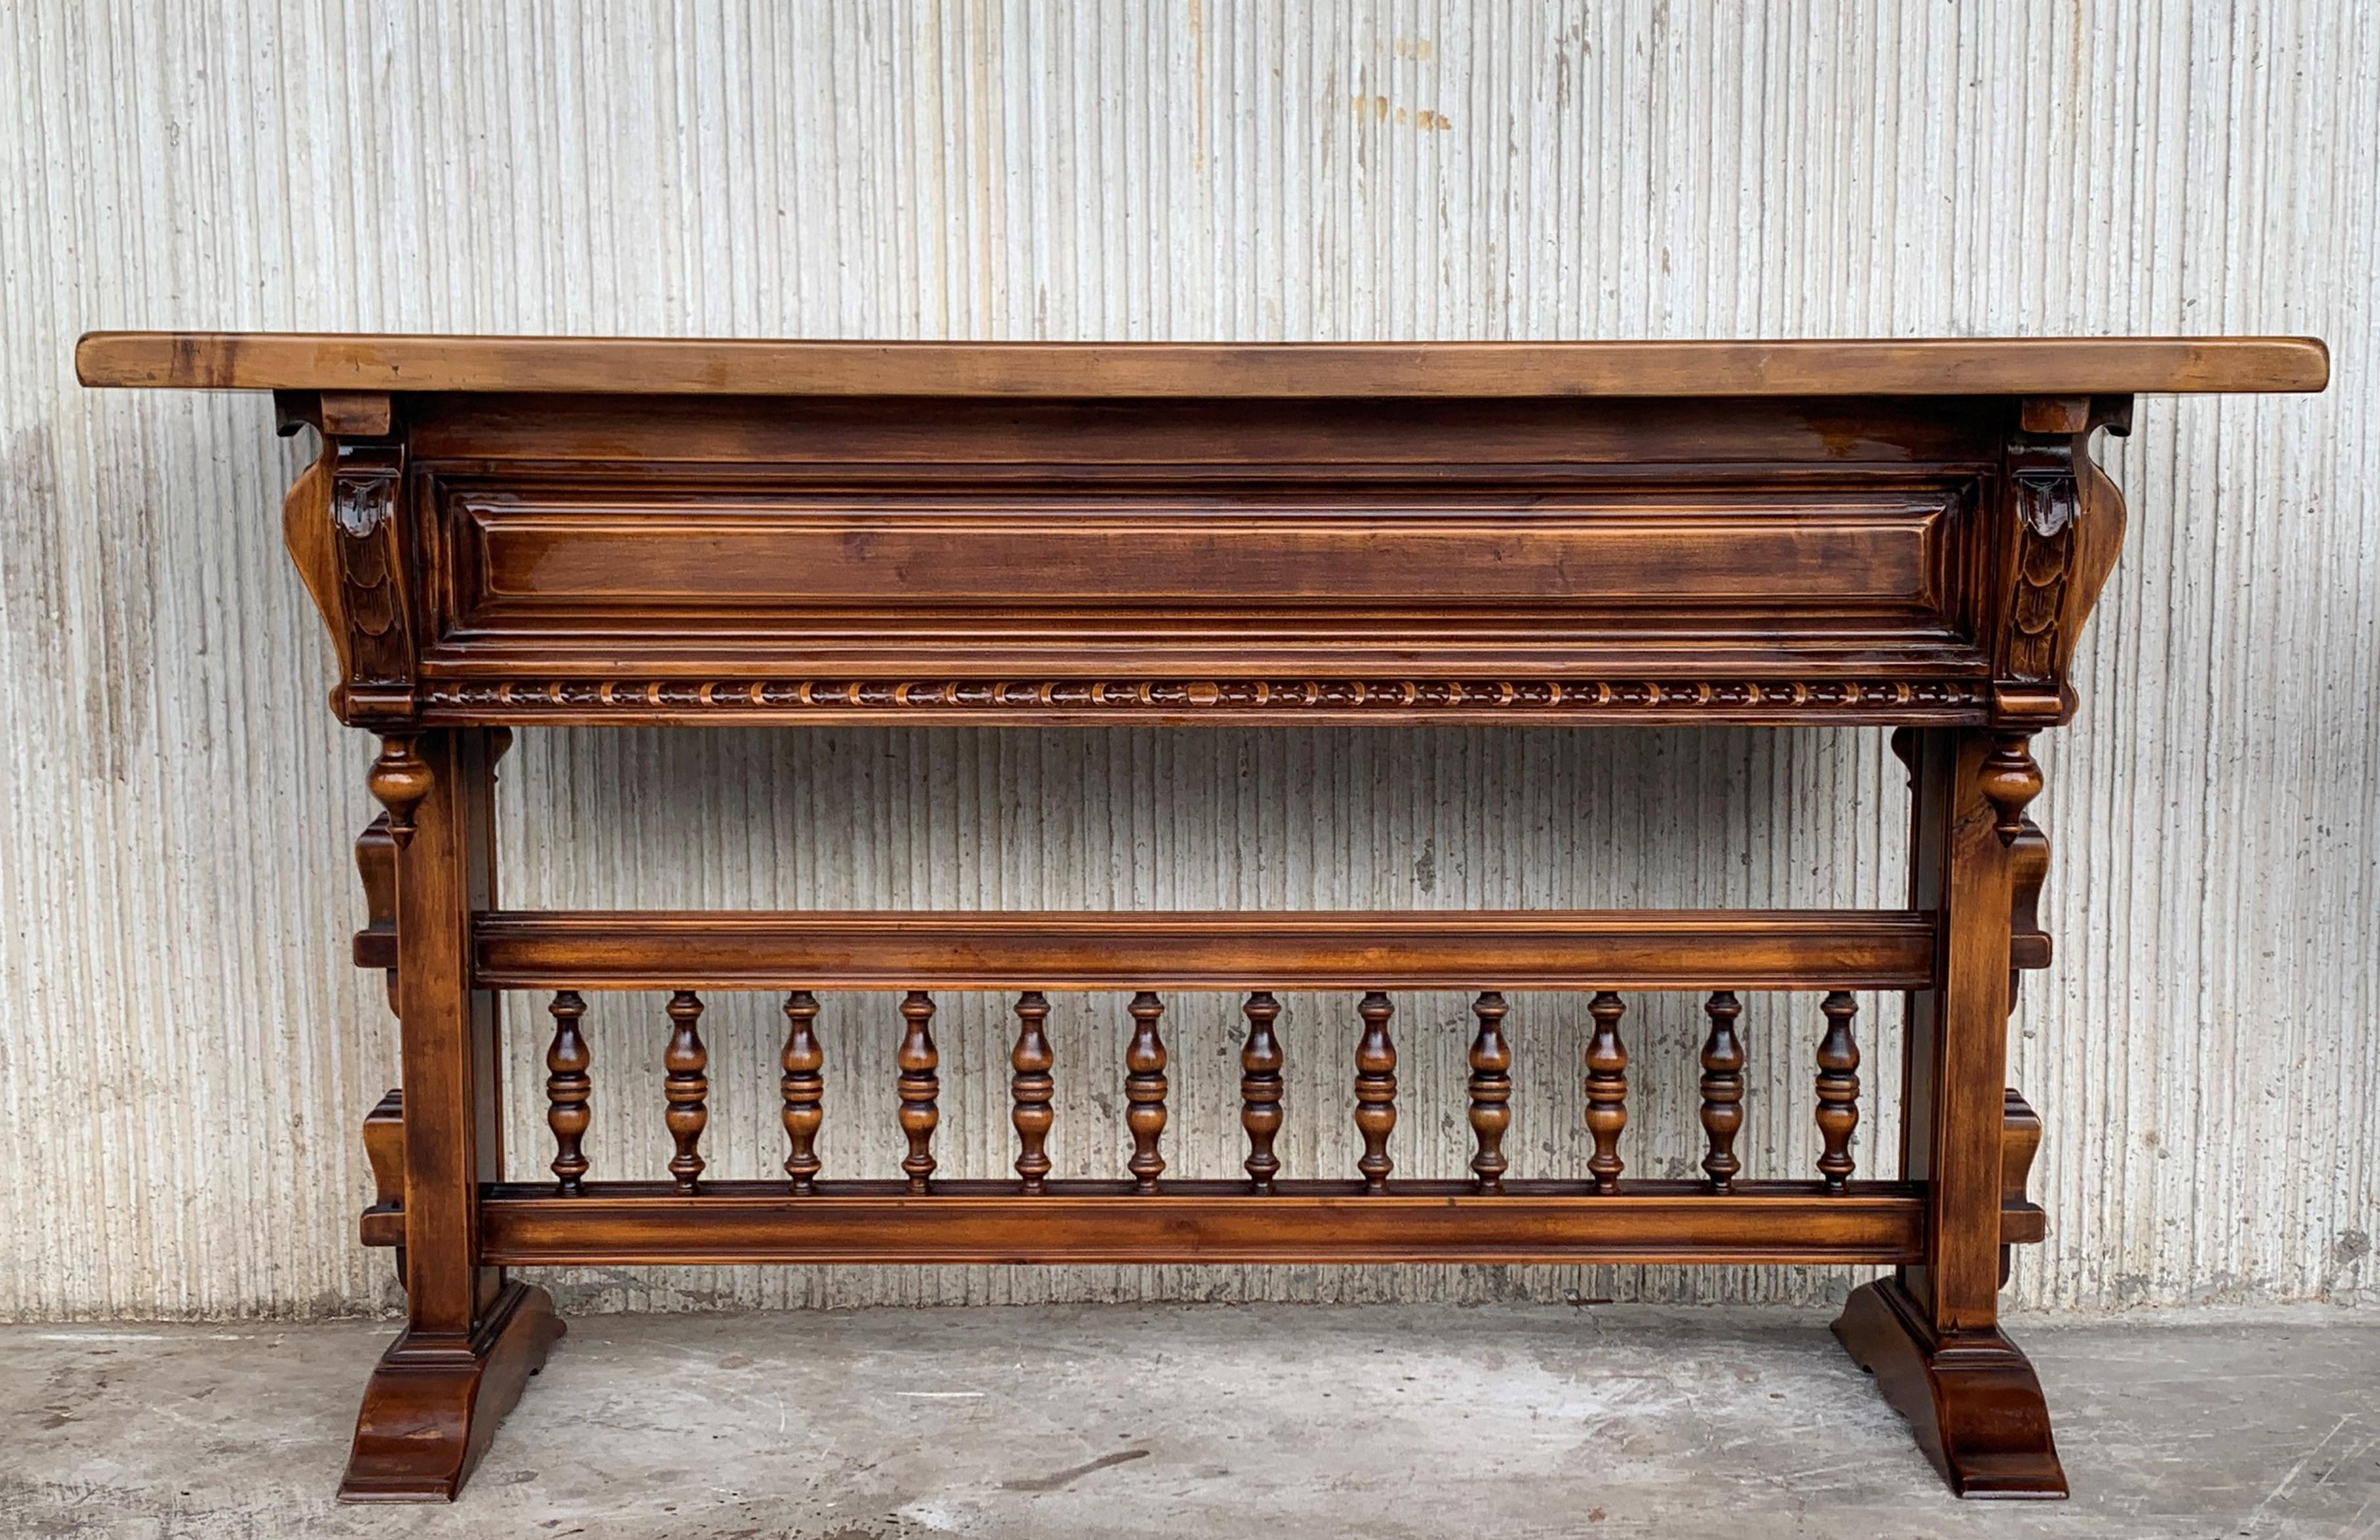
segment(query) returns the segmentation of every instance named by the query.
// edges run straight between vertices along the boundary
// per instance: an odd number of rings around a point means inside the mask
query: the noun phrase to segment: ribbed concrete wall
[[[305,450],[273,439],[264,401],[79,392],[67,354],[86,327],[159,326],[818,336],[1392,338],[2313,332],[2333,343],[2337,383],[2323,398],[2148,403],[2110,463],[2134,504],[2131,541],[2088,644],[2083,714],[2045,751],[2058,969],[2027,987],[2015,1074],[2046,1116],[2053,1240],[2020,1267],[2022,1299],[2063,1306],[2380,1294],[2380,621],[2379,15],[2319,0],[2245,6],[1149,5],[103,5],[30,0],[0,13],[0,1316],[288,1315],[383,1304],[387,1264],[350,1243],[368,1184],[355,1131],[396,1060],[377,986],[343,965],[367,746],[326,720],[327,649],[277,546],[277,497]],[[506,884],[522,902],[950,905],[1893,903],[1903,796],[1875,734],[1366,733],[526,733],[504,785]],[[572,1279],[582,1302],[643,1304],[1111,1297],[1819,1296],[1845,1280],[1793,1271],[1182,1270],[606,1273]],[[597,1000],[598,1174],[658,1165],[658,1001]],[[1576,1167],[1580,1001],[1530,997],[1516,1007],[1520,1168]],[[1120,1000],[1060,1003],[1058,1158],[1069,1172],[1119,1163]],[[831,1161],[890,1169],[891,1000],[830,998]],[[712,1016],[721,1169],[756,1175],[774,1161],[771,1002],[721,996]],[[1186,996],[1174,1009],[1176,1159],[1212,1173],[1235,1161],[1230,1005]],[[1814,1000],[1755,999],[1754,1171],[1805,1170]],[[1343,1169],[1351,1000],[1294,1000],[1289,1019],[1292,1166]],[[1407,1170],[1459,1169],[1460,1000],[1402,1000]],[[1001,1024],[986,1000],[950,1001],[945,1158],[976,1174],[1006,1163]],[[1638,1170],[1690,1158],[1693,1002],[1657,997],[1636,1020]],[[1892,1034],[1869,1011],[1870,1086],[1889,1097]],[[512,1022],[524,1076],[542,1037],[532,1009]],[[516,1167],[541,1161],[527,1109]]]

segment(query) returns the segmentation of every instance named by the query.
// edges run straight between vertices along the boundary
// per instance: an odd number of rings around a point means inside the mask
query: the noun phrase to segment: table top
[[[87,386],[388,393],[531,393],[825,396],[1245,398],[1356,398],[2107,395],[2141,394],[2321,391],[2328,380],[2327,348],[2313,337],[2255,337],[1248,344],[710,340],[104,331],[85,335],[77,346],[78,377]]]

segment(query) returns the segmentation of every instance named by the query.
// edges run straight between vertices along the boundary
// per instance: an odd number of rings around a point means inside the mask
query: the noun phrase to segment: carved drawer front
[[[1400,624],[1534,623],[1609,638],[1755,629],[1766,637],[1863,634],[1939,639],[1954,632],[1946,588],[1947,553],[1962,503],[1958,488],[1755,491],[1684,500],[1646,492],[1576,491],[1497,495],[1369,487],[1353,495],[1029,493],[735,491],[667,505],[640,490],[498,485],[443,487],[443,519],[455,564],[449,639],[771,630],[896,634],[978,617],[1054,637],[1105,624],[1254,619],[1388,618]]]

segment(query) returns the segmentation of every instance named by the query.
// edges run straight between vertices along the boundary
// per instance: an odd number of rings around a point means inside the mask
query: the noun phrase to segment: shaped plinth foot
[[[479,1332],[450,1346],[406,1333],[391,1345],[373,1372],[364,1396],[339,1498],[349,1503],[453,1501],[490,1442],[496,1427],[565,1329],[544,1289],[515,1281],[507,1285]]]
[[[1854,1290],[1832,1329],[1857,1362],[1874,1376],[1888,1401],[1908,1420],[1918,1444],[1959,1497],[1982,1498],[2063,1498],[2069,1494],[2038,1379],[2026,1356],[1998,1330],[1937,1337],[1897,1282],[1883,1279]]]

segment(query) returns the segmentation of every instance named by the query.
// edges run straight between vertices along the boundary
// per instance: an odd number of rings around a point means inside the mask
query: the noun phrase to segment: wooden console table
[[[2014,976],[2050,958],[2034,914],[2049,851],[2025,808],[2043,785],[2028,743],[2074,710],[2068,663],[2123,536],[2122,499],[2088,456],[2095,430],[2126,430],[2134,393],[2320,390],[2326,355],[2313,340],[1105,346],[99,333],[78,350],[86,385],[274,391],[285,431],[317,429],[322,452],[286,496],[285,539],[338,653],[333,710],[381,741],[369,788],[386,809],[358,845],[371,916],[356,960],[386,970],[402,1026],[402,1080],[365,1126],[380,1191],[362,1239],[396,1248],[409,1319],[366,1389],[342,1495],[358,1501],[450,1498],[564,1327],[515,1267],[703,1262],[1796,1262],[1892,1266],[1852,1295],[1835,1328],[1963,1496],[2057,1496],[2067,1490],[2034,1371],[1997,1326],[2008,1248],[2045,1232],[2023,1188],[2040,1125],[2003,1076]],[[1909,904],[1882,911],[1031,914],[520,912],[497,904],[490,823],[492,776],[518,724],[1888,724],[1912,784]],[[580,1149],[593,1076],[579,1023],[588,991],[670,989],[665,1084],[649,1088],[674,1151],[669,1182],[595,1180]],[[784,1181],[708,1181],[702,989],[784,991]],[[1572,1181],[1507,1181],[1507,988],[1589,992],[1581,1057],[1594,1156]],[[1244,993],[1245,1181],[1168,1181],[1163,989]],[[1052,1180],[1047,990],[1128,990],[1128,1163],[1115,1182]],[[938,1181],[935,990],[1013,993],[1014,1181]],[[1475,988],[1470,1182],[1397,1179],[1396,990]],[[1700,1182],[1629,1177],[1625,990],[1705,993]],[[1740,989],[1829,991],[1813,1029],[1816,1170],[1740,1180]],[[1277,989],[1349,990],[1353,1116],[1365,1149],[1353,1172],[1283,1172]],[[546,1000],[552,1182],[502,1181],[495,991]],[[1856,989],[1906,990],[1899,1170],[1856,1177]],[[825,1172],[816,1153],[830,1075],[897,1074],[900,1172]],[[819,990],[905,989],[882,1064],[824,1064]]]

